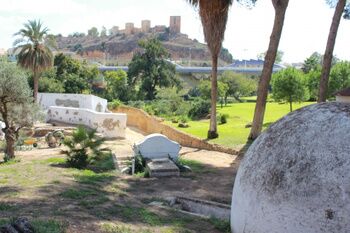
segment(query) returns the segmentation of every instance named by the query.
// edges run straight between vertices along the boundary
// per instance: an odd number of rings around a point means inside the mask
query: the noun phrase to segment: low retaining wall
[[[130,126],[135,127],[148,134],[155,133],[160,133],[167,136],[170,139],[177,142],[183,146],[208,150],[210,150],[232,154],[236,155],[238,153],[236,150],[216,144],[211,144],[204,140],[178,130],[168,125],[164,124],[159,120],[151,116],[144,111],[139,109],[127,106],[121,106],[116,110],[113,111],[127,114],[127,125]]]
[[[64,123],[82,125],[95,129],[105,137],[110,138],[125,138],[125,131],[126,127],[127,115],[122,113],[113,113],[97,112],[89,109],[81,108],[64,107],[54,106],[49,106],[47,114],[47,121],[63,122]]]

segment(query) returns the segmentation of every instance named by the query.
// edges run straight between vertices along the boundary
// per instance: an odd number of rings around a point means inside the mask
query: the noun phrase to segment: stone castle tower
[[[150,31],[151,25],[151,21],[149,20],[142,20],[141,23],[141,32],[148,33]]]
[[[125,26],[125,34],[129,35],[133,33],[134,33],[134,23],[126,23]]]
[[[170,33],[180,33],[181,25],[181,16],[170,16],[170,23],[169,25]]]

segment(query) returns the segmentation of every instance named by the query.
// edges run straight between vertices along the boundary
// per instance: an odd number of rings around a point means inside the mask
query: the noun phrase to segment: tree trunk
[[[34,100],[35,103],[37,101],[38,87],[38,82],[39,76],[38,78],[38,73],[39,72],[35,71],[33,73],[33,79],[34,85],[33,90],[34,88],[33,92],[33,96]]]
[[[275,9],[275,15],[273,29],[270,38],[269,46],[266,54],[263,68],[261,76],[259,82],[257,93],[257,98],[254,115],[252,126],[250,134],[248,138],[253,140],[258,137],[261,132],[263,124],[265,110],[269,84],[270,83],[273,66],[275,61],[279,43],[282,32],[284,22],[285,14],[289,1],[290,0],[272,0],[273,5]]]
[[[290,112],[294,111],[292,109],[292,97],[291,95],[289,100],[290,106]]]
[[[217,132],[217,126],[216,113],[217,93],[217,68],[218,56],[216,55],[212,55],[212,66],[211,85],[211,111],[210,122],[210,126],[207,137],[209,139],[217,138],[219,136]]]
[[[4,130],[6,143],[5,154],[5,155],[7,159],[11,159],[15,158],[15,150],[14,146],[16,141],[16,135],[15,130],[14,130],[10,128],[5,128]]]
[[[339,0],[336,6],[329,33],[325,52],[323,60],[322,70],[320,82],[318,103],[327,101],[326,100],[328,87],[329,76],[331,68],[334,48],[337,35],[338,28],[340,23],[341,17],[344,11],[346,0]]]

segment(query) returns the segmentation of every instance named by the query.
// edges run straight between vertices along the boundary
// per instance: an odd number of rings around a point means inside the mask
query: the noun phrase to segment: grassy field
[[[233,147],[240,145],[245,144],[249,133],[251,128],[245,128],[246,124],[252,122],[253,115],[255,106],[255,102],[247,102],[245,103],[237,103],[229,104],[222,108],[219,106],[217,107],[218,113],[225,114],[229,115],[227,123],[222,125],[218,125],[219,138],[210,141],[211,142],[224,145],[226,146]],[[264,129],[277,120],[289,113],[289,104],[282,104],[271,102],[270,101],[267,105],[264,121]],[[192,121],[188,122],[190,128],[178,128],[177,124],[167,121],[166,123],[171,125],[183,131],[188,133],[199,137],[204,139],[206,138],[209,125],[209,120],[203,120],[199,121]],[[305,102],[301,103],[293,103],[293,109],[297,109],[311,104],[314,102]],[[248,100],[253,100],[253,97]]]
[[[64,156],[58,153],[53,155],[52,149],[42,149],[23,152],[16,160],[7,163],[1,162],[2,155],[0,154],[0,227],[10,222],[13,217],[24,216],[29,218],[37,233],[93,232],[114,233],[127,233],[131,232],[150,233],[173,233],[198,232],[209,233],[229,232],[229,222],[213,219],[206,219],[184,214],[171,209],[156,208],[147,204],[154,200],[159,200],[159,187],[171,191],[164,183],[174,184],[178,181],[184,187],[193,188],[193,183],[185,185],[186,182],[198,182],[202,176],[210,176],[210,180],[216,177],[227,176],[220,173],[229,170],[232,177],[232,171],[231,167],[216,169],[192,160],[182,160],[183,163],[193,166],[193,172],[186,178],[177,177],[176,180],[151,179],[123,176],[114,170],[110,170],[114,165],[110,158],[94,165],[92,170],[80,170],[66,167]],[[177,184],[174,189],[178,189]]]

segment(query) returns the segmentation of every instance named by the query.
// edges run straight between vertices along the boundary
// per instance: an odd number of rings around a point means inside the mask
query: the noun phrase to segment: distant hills
[[[142,39],[154,38],[158,38],[171,55],[171,59],[177,61],[178,64],[186,66],[210,66],[211,62],[211,58],[210,53],[207,48],[206,44],[199,43],[196,39],[190,39],[186,34],[170,32],[169,28],[165,28],[160,31],[144,32],[140,32],[129,34],[122,32],[118,32],[112,35],[97,36],[87,35],[80,33],[75,33],[66,37],[59,35],[56,36],[58,47],[61,52],[69,53],[79,58],[83,58],[90,61],[99,62],[108,65],[126,65],[131,59],[134,53],[140,51],[138,44],[138,41]],[[219,59],[219,65],[226,65],[232,63],[232,56],[226,49],[222,49]]]

